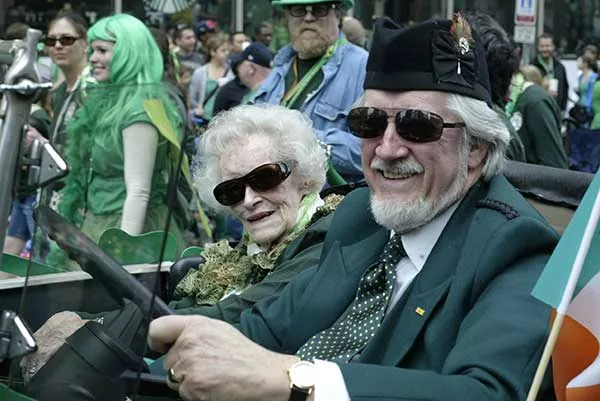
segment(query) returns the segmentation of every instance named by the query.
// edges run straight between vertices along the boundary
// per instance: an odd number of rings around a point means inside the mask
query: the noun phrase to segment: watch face
[[[315,383],[315,367],[313,363],[306,361],[301,361],[292,366],[290,373],[290,377],[293,384],[297,387],[304,389],[308,389],[313,387]]]

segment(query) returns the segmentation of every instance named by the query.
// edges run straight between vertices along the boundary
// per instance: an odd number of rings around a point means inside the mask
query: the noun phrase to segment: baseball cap
[[[264,67],[270,68],[273,58],[273,54],[270,49],[260,42],[253,42],[246,47],[239,55],[240,59],[239,61],[240,63],[245,60],[247,60]]]

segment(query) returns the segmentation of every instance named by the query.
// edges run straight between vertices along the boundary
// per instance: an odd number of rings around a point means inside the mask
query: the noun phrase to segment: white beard
[[[444,192],[439,199],[428,199],[422,196],[414,201],[404,201],[404,202],[371,193],[370,205],[372,213],[377,223],[397,233],[402,234],[411,231],[428,223],[462,197],[467,177],[468,169],[467,160],[469,151],[468,146],[461,145],[458,163],[458,174],[448,190]],[[402,163],[405,164],[416,163],[412,161]],[[417,167],[424,168],[417,163]],[[378,164],[377,159],[373,163]]]

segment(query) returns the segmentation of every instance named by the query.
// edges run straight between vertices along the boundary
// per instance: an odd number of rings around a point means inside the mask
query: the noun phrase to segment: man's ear
[[[483,165],[489,149],[489,144],[485,143],[477,142],[472,144],[469,151],[468,160],[468,169],[474,169],[478,167]]]

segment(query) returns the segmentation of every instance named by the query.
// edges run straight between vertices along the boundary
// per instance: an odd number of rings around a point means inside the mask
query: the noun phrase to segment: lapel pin
[[[415,311],[418,315],[422,316],[424,315],[426,311],[422,308],[421,307],[417,307]]]

